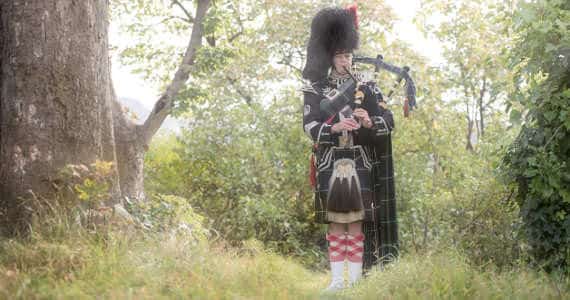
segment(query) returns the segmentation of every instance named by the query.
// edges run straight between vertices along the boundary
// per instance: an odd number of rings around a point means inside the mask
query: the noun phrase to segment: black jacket
[[[323,80],[305,85],[302,89],[304,95],[303,126],[305,133],[311,138],[314,143],[325,144],[338,145],[338,134],[331,133],[331,127],[340,120],[338,113],[328,124],[325,113],[321,113],[320,106],[321,101],[325,98],[325,93],[337,87],[340,83],[327,78]],[[394,128],[394,122],[392,112],[379,106],[379,103],[383,101],[383,96],[375,82],[367,80],[361,88],[365,95],[362,106],[368,113],[370,117],[379,116],[384,119],[390,130]],[[374,142],[374,130],[362,127],[354,133],[354,142],[358,145],[366,145]],[[352,109],[355,109],[354,96],[354,91],[349,91],[348,93],[351,100],[349,104]]]

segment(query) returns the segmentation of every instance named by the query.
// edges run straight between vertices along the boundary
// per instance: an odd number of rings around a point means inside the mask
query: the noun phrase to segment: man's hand
[[[349,131],[356,130],[360,128],[360,124],[353,119],[351,118],[346,118],[348,119],[344,119],[339,122],[334,124],[331,128],[331,132],[334,133],[339,133],[345,130]]]
[[[369,116],[367,111],[361,108],[356,108],[353,113],[353,116],[362,121],[362,126],[366,128],[371,128],[373,125],[371,120]]]

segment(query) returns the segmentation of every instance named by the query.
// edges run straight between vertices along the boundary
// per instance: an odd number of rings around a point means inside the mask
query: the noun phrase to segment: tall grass
[[[232,248],[220,241],[212,242],[175,231],[150,232],[133,226],[100,226],[94,230],[53,209],[50,214],[39,215],[28,236],[9,239],[0,239],[0,299],[244,299],[316,299],[320,298],[379,299],[455,298],[464,299],[547,299],[570,298],[570,284],[568,278],[558,279],[520,267],[509,271],[499,271],[491,265],[476,267],[468,263],[465,255],[449,250],[433,254],[409,254],[383,270],[375,270],[357,286],[335,295],[322,295],[321,290],[327,286],[328,274],[312,272],[297,262],[265,250],[260,242],[246,241],[241,248]]]
[[[469,264],[465,256],[453,250],[449,250],[438,253],[408,256],[380,271],[372,272],[370,276],[357,287],[342,293],[343,297],[361,299],[565,299],[570,298],[570,282],[568,278],[557,278],[553,276],[535,272],[522,266],[506,271],[500,271],[492,265],[477,267]]]
[[[73,298],[154,299],[165,298],[234,299],[239,298],[280,299],[315,298],[325,275],[312,273],[293,261],[262,250],[258,244],[238,250],[220,246],[216,247],[205,244],[193,244],[178,236],[159,235],[130,239],[118,234],[112,234],[105,239],[91,238],[71,238],[67,241],[52,241],[40,238],[25,241],[1,240],[0,261],[0,298]]]

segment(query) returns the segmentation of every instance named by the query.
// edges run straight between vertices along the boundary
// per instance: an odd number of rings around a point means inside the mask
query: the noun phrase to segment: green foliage
[[[463,1],[442,0],[428,0],[423,4],[424,8],[417,17],[417,22],[422,24],[421,29],[430,36],[440,41],[442,45],[445,62],[441,67],[447,88],[446,94],[451,95],[449,103],[458,111],[463,112],[465,125],[465,148],[472,150],[478,147],[474,139],[480,141],[486,139],[487,123],[506,101],[506,97],[509,89],[512,72],[506,65],[505,54],[510,46],[508,37],[511,24],[511,1],[500,2],[493,0]]]
[[[182,195],[186,187],[184,182],[186,175],[183,171],[184,167],[180,154],[176,150],[180,145],[173,134],[169,136],[158,136],[154,138],[149,150],[146,154],[145,159],[145,191],[151,195],[158,194],[165,194]]]
[[[183,235],[186,239],[199,242],[204,241],[208,238],[209,232],[204,226],[204,217],[196,213],[190,205],[187,199],[181,197],[169,195],[163,195],[157,194],[147,201],[142,203],[127,203],[126,207],[132,215],[141,225],[147,232],[155,233],[156,232],[168,232]]]
[[[310,145],[299,125],[300,107],[296,104],[298,100],[286,93],[281,100],[273,102],[266,108],[253,104],[240,104],[232,106],[217,101],[195,111],[195,117],[188,126],[194,130],[185,130],[178,139],[173,138],[153,144],[145,159],[148,167],[145,172],[148,194],[162,193],[170,189],[170,193],[186,198],[197,211],[208,218],[209,225],[230,242],[237,243],[252,238],[261,239],[269,248],[278,250],[282,253],[294,255],[311,262],[323,259],[323,255],[316,248],[321,230],[312,220],[312,194],[307,183],[307,168]]]
[[[156,141],[147,155],[146,184],[150,194],[163,193],[169,190],[187,199],[196,210],[209,219],[209,225],[221,233],[224,238],[235,243],[254,237],[281,253],[294,255],[315,266],[315,260],[324,261],[324,254],[316,247],[323,236],[322,227],[313,224],[312,195],[307,183],[307,159],[311,145],[299,126],[300,116],[297,101],[292,95],[284,94],[280,101],[273,102],[266,109],[253,105],[226,106],[222,103],[212,102],[209,106],[197,111],[187,130],[177,139],[173,137]],[[398,206],[400,217],[402,250],[406,252],[426,250],[453,244],[465,250],[473,263],[482,264],[491,262],[500,266],[512,265],[520,255],[519,237],[516,233],[518,222],[518,208],[510,201],[511,191],[495,179],[494,171],[503,153],[501,149],[512,140],[513,131],[507,131],[499,114],[489,117],[487,139],[479,144],[478,151],[473,153],[455,145],[461,143],[462,129],[457,125],[463,117],[435,97],[436,89],[423,93],[422,106],[410,119],[403,119],[399,111],[395,111],[398,127],[394,137]],[[434,87],[438,85],[437,73],[430,72]]]
[[[80,200],[89,203],[91,207],[109,200],[109,192],[111,185],[110,181],[114,171],[112,162],[97,161],[91,165],[91,173],[81,183],[75,184],[74,188],[77,196]],[[73,169],[74,166],[67,166]]]
[[[427,94],[431,97],[422,99],[421,109],[417,111],[408,119],[403,119],[400,114],[396,114],[398,127],[394,135],[394,155],[397,178],[396,184],[402,251],[425,251],[451,245],[462,249],[473,263],[478,264],[492,263],[502,267],[507,267],[515,262],[520,255],[519,238],[516,231],[518,224],[518,209],[510,199],[512,192],[496,179],[495,170],[501,158],[504,148],[512,139],[512,131],[507,131],[499,115],[491,116],[488,121],[487,139],[479,142],[476,152],[469,151],[462,145],[464,132],[461,123],[464,117],[440,100]],[[434,86],[438,86],[436,73],[431,76]]]
[[[570,93],[570,3],[563,1],[542,1],[534,3],[521,3],[514,20],[517,46],[511,54],[512,65],[517,72],[517,88],[513,93],[511,118],[523,123],[523,128],[504,159],[509,167],[505,170],[508,177],[518,184],[518,198],[524,223],[524,230],[528,244],[537,264],[551,270],[559,268],[568,270],[570,262]]]
[[[57,182],[61,185],[56,187],[58,190],[71,191],[79,201],[86,203],[89,207],[93,207],[101,205],[105,202],[109,201],[110,195],[110,189],[112,185],[111,180],[115,170],[112,162],[101,161],[97,160],[88,167],[84,165],[68,165],[61,170],[59,174],[59,178]]]

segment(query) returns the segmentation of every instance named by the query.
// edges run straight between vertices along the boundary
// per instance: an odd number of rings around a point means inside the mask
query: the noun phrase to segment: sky
[[[441,46],[437,41],[426,39],[415,26],[412,20],[417,10],[420,9],[420,0],[385,0],[388,5],[392,6],[399,20],[395,22],[395,32],[398,32],[399,38],[414,45],[422,45],[415,50],[429,59],[431,64],[436,65],[440,64],[443,60],[441,55],[442,51]],[[118,97],[126,97],[138,100],[142,105],[151,110],[159,96],[159,92],[149,83],[144,80],[141,75],[133,74],[127,66],[121,65],[117,57],[113,56],[112,61],[112,75],[115,88]],[[118,33],[117,24],[111,23],[110,30],[110,43],[113,45],[122,38]]]

